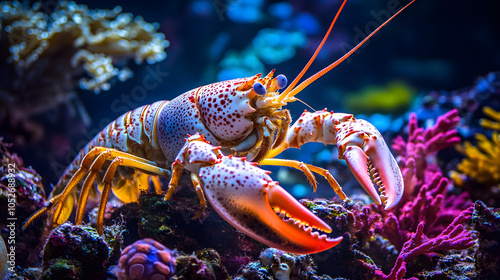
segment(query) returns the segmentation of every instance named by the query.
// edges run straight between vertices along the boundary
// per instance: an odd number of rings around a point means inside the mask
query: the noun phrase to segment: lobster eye
[[[255,92],[259,95],[264,95],[266,93],[266,89],[263,84],[259,83],[261,82],[256,82],[255,84],[254,82],[253,88]]]
[[[287,79],[285,75],[281,74],[276,77],[277,84],[279,89],[281,89],[285,87],[286,87],[287,83]]]

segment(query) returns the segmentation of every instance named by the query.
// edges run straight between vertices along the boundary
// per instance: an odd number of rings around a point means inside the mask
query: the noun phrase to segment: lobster
[[[257,166],[270,165],[285,166],[302,170],[316,192],[315,173],[326,178],[342,201],[348,198],[328,170],[295,160],[275,158],[287,148],[299,148],[306,142],[316,142],[337,145],[340,159],[344,159],[361,185],[377,204],[384,204],[386,210],[394,207],[402,197],[404,188],[401,172],[385,141],[376,128],[368,122],[354,118],[351,114],[335,113],[326,111],[304,112],[293,125],[289,110],[283,108],[287,103],[296,101],[295,95],[346,59],[391,20],[415,1],[409,3],[382,24],[344,56],[296,86],[321,49],[346,2],[344,0],[321,43],[305,67],[288,87],[285,75],[274,76],[274,69],[266,76],[257,75],[205,85],[189,91],[169,101],[160,101],[137,108],[124,114],[107,126],[86,145],[66,169],[51,193],[49,203],[26,221],[24,228],[46,213],[52,214],[51,223],[54,227],[68,220],[76,204],[75,223],[81,225],[89,197],[95,198],[99,205],[96,219],[97,231],[102,234],[106,204],[111,193],[123,203],[137,201],[138,192],[149,189],[151,178],[156,193],[162,192],[158,176],[170,177],[170,181],[165,200],[171,199],[183,169],[188,170],[202,207],[194,218],[199,217],[206,206],[206,197],[217,212],[228,222],[244,233],[265,244],[285,251],[304,254],[324,251],[338,244],[343,238],[329,238],[313,229],[330,234],[331,228],[296,200],[269,177],[269,172]],[[379,194],[373,183],[377,185]]]

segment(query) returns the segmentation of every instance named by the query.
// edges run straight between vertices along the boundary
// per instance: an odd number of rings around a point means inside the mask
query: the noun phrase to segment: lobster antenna
[[[318,111],[316,110],[311,106],[304,101],[300,99],[296,98],[295,99],[303,104],[309,108],[310,108],[313,112]]]
[[[309,68],[312,63],[315,59],[321,49],[329,36],[330,33],[347,0],[344,0],[336,14],[328,30],[323,38],[321,42],[310,59],[301,71],[290,84],[280,95],[277,100],[280,101],[290,92],[303,76]]]
[[[282,98],[281,94],[278,100],[282,100],[284,98],[290,98],[297,94],[305,88],[310,84],[334,68],[346,59],[356,51],[368,40],[382,28],[400,13],[413,3],[416,0],[412,0],[411,2],[406,5],[383,23],[366,37],[352,49],[336,61],[319,71],[304,81]]]

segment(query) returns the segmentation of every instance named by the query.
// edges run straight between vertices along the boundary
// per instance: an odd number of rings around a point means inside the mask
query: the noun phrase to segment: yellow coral
[[[491,140],[482,134],[476,134],[477,146],[473,146],[470,142],[466,142],[464,146],[457,147],[458,150],[467,156],[458,166],[458,171],[462,173],[454,172],[452,174],[452,178],[457,185],[463,185],[463,175],[467,176],[482,184],[493,186],[500,185],[500,136],[498,132],[493,132],[492,135]],[[481,125],[486,128],[496,130],[500,130],[500,123],[491,121],[492,120],[481,119]],[[495,120],[500,121],[500,112],[494,111],[491,107],[486,107],[482,109],[485,114]]]
[[[481,126],[482,126],[489,129],[496,130],[500,130],[500,112],[497,112],[490,107],[484,107],[483,111],[487,116],[491,118],[496,121],[492,121],[487,119],[481,119],[480,122]]]
[[[349,111],[353,113],[357,112],[362,113],[389,113],[400,110],[406,110],[410,105],[415,95],[414,90],[410,86],[403,82],[394,81],[384,86],[367,86],[360,91],[346,96],[345,99],[345,105]]]

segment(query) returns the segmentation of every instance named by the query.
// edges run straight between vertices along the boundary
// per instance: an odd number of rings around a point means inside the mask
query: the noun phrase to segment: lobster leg
[[[178,185],[178,181],[182,173],[183,167],[177,160],[172,166],[172,175],[171,179],[169,183],[169,187],[164,199],[166,201],[170,199],[175,191],[175,190]],[[196,219],[200,217],[203,212],[206,208],[206,200],[201,186],[200,179],[195,173],[191,173],[191,179],[194,187],[196,191],[200,202],[201,208],[191,219]]]
[[[339,184],[336,180],[331,174],[328,170],[312,165],[308,164],[307,164],[306,165],[311,171],[316,173],[324,177],[328,182],[340,199],[345,200],[347,197],[345,193],[343,191]]]
[[[334,190],[337,195],[344,201],[347,197],[343,191],[338,183],[328,170],[318,167],[293,160],[272,158],[268,158],[263,160],[259,162],[259,165],[285,166],[301,170],[305,174],[309,181],[313,186],[314,192],[318,191],[317,190],[317,184],[312,172],[316,173],[322,176],[327,180]]]
[[[69,182],[64,190],[59,196],[58,203],[49,206],[55,206],[55,209],[52,221],[53,224],[58,225],[64,223],[69,217],[73,209],[74,200],[69,201],[68,199],[70,195],[74,190],[79,182],[84,176],[87,172],[89,168],[82,167],[75,173]],[[82,163],[83,166],[83,160]]]
[[[265,159],[259,162],[259,166],[260,165],[285,166],[294,168],[300,170],[304,173],[308,180],[312,185],[315,193],[317,189],[317,183],[314,176],[306,164],[303,163],[295,160],[281,159],[273,158],[271,159]]]
[[[152,162],[125,152],[103,147],[94,147],[83,159],[80,167],[71,179],[65,189],[61,194],[55,209],[53,219],[53,224],[59,225],[65,221],[71,213],[72,207],[67,201],[68,197],[87,172],[90,171],[85,181],[81,192],[76,222],[81,224],[81,222],[89,191],[97,173],[101,168],[104,162],[111,159],[120,158],[119,165],[135,168],[144,172],[161,176],[169,176],[171,171],[158,167]]]
[[[183,166],[177,163],[179,162],[174,162],[174,164],[172,164],[172,174],[168,189],[164,199],[166,201],[170,199],[175,191],[176,187],[177,189],[178,182],[182,174]]]
[[[71,178],[64,190],[60,195],[60,199],[61,203],[55,204],[55,209],[52,222],[53,224],[58,225],[64,223],[69,217],[72,211],[73,207],[73,202],[68,202],[68,198],[70,194],[71,194],[88,171],[95,158],[106,148],[96,147],[88,153],[85,156],[82,160],[80,167],[76,172]],[[63,213],[63,209],[65,210],[63,216],[61,216]]]
[[[94,181],[104,162],[114,156],[114,158],[111,164],[108,168],[103,179],[104,187],[107,188],[105,197],[101,197],[100,207],[98,212],[100,216],[101,224],[97,227],[102,234],[102,220],[103,220],[105,204],[109,195],[109,191],[111,183],[117,168],[119,165],[137,168],[142,171],[151,172],[156,172],[160,171],[159,175],[169,174],[169,171],[150,164],[141,159],[137,162],[137,157],[131,155],[123,152],[111,149],[107,149],[99,155],[91,165],[89,174],[85,180],[80,196],[78,204],[77,214],[75,220],[75,224],[81,224],[89,192]]]
[[[115,174],[117,168],[121,163],[121,158],[115,158],[111,163],[108,168],[103,179],[103,185],[104,183],[103,189],[101,193],[101,199],[96,220],[97,229],[98,235],[102,235],[103,231],[104,217],[106,204],[108,199],[111,188],[111,184]]]
[[[199,218],[203,212],[206,208],[206,201],[203,190],[201,185],[200,178],[195,173],[191,173],[191,179],[197,193],[200,203],[201,208],[200,209],[195,216],[192,217],[193,220]]]
[[[151,176],[151,180],[152,180],[155,191],[155,194],[161,194],[162,192],[161,186],[158,176]]]
[[[23,230],[26,230],[29,225],[33,223],[33,222],[47,213],[52,207],[52,206],[57,204],[58,202],[59,204],[61,194],[60,194],[51,198],[47,205],[39,210],[29,217],[27,221],[25,222],[23,226]]]
[[[96,177],[98,173],[101,169],[103,165],[110,156],[109,153],[104,152],[98,155],[92,164],[89,172],[87,176],[84,181],[83,186],[81,190],[78,202],[78,205],[76,213],[75,222],[76,225],[80,225],[82,223],[84,212],[86,207],[89,194],[94,182]]]

